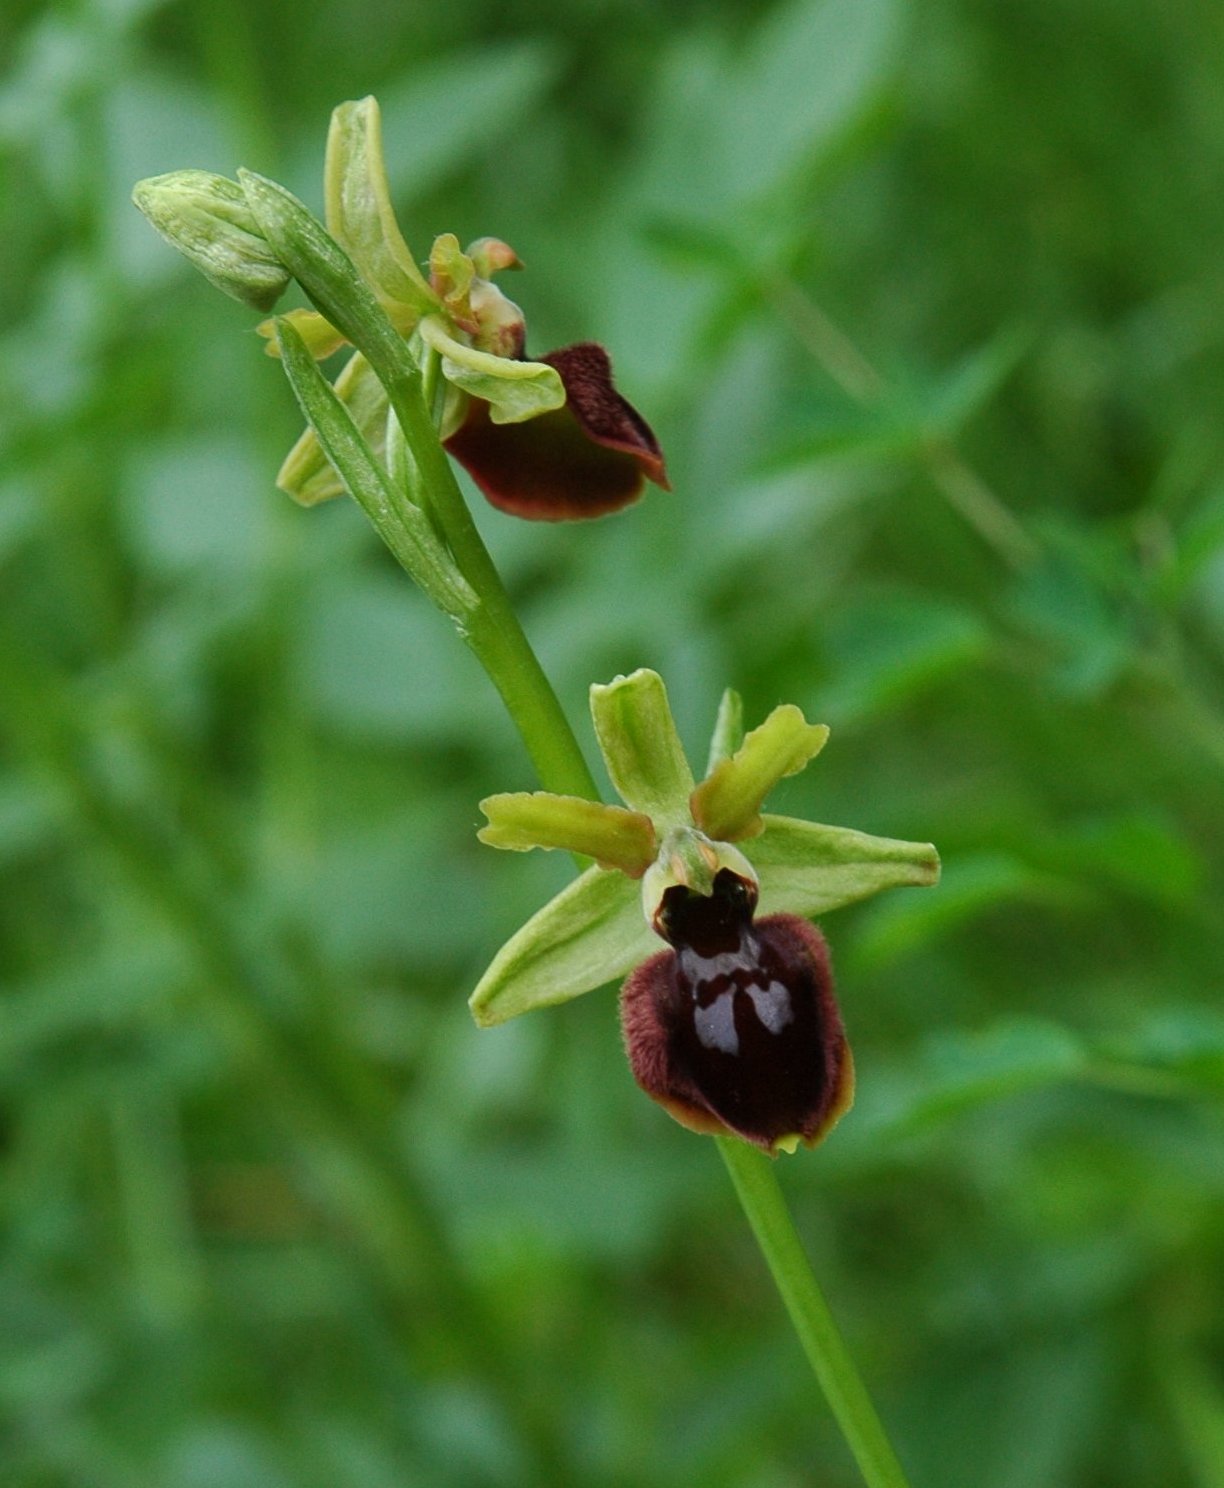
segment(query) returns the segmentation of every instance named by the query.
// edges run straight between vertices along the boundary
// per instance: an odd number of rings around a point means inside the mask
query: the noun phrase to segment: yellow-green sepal
[[[392,206],[383,154],[379,106],[373,96],[339,105],[332,113],[325,163],[325,220],[329,232],[340,244],[389,310],[401,333],[408,334],[416,318],[437,307],[438,299],[420,272],[400,232]]]
[[[604,685],[591,686],[590,705],[597,739],[613,785],[626,804],[654,820],[657,830],[690,825],[688,800],[693,791],[692,773],[678,735],[662,679],[653,670],[641,669]]]
[[[741,747],[744,737],[742,696],[732,688],[727,688],[722,695],[710,744],[705,773],[707,777],[713,773],[717,766],[734,754]]]
[[[509,850],[562,849],[592,858],[603,868],[616,869],[632,878],[639,878],[655,860],[658,845],[651,819],[641,813],[576,797],[542,792],[496,794],[479,803],[489,822],[477,835],[486,845]]]
[[[565,1002],[627,974],[632,968],[659,948],[659,943],[643,919],[637,885],[623,873],[591,867],[539,911],[502,947],[468,1001],[474,1018],[482,1026],[491,1026],[538,1008]]]
[[[743,845],[744,854],[756,869],[760,887],[759,914],[791,913],[807,917],[817,916],[866,898],[891,887],[930,886],[939,881],[940,859],[933,845],[874,836],[846,828],[765,813],[761,833]]]
[[[265,353],[275,358],[280,358],[280,345],[276,333],[277,319],[288,320],[316,360],[323,360],[331,356],[345,344],[345,337],[324,317],[316,311],[302,308],[288,310],[282,317],[274,317],[264,321],[256,328],[258,333],[266,338]]]
[[[723,841],[736,841],[757,836],[762,830],[761,804],[780,780],[799,772],[821,751],[829,735],[828,726],[808,724],[799,708],[789,703],[774,709],[762,725],[748,733],[734,753],[720,758],[707,777],[693,790],[690,803],[694,822],[711,838]]]

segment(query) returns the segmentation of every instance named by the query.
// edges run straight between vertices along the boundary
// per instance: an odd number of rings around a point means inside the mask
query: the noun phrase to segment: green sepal
[[[939,856],[933,845],[878,837],[848,829],[765,813],[762,832],[742,847],[745,855],[757,870],[760,886],[759,914],[786,912],[811,917],[848,905],[892,887],[934,885],[939,879]]]
[[[418,317],[437,307],[438,300],[418,268],[400,232],[392,206],[383,153],[379,105],[373,97],[343,103],[333,111],[327,146],[324,177],[327,227],[392,314],[398,328],[407,335]]]
[[[707,777],[725,760],[729,758],[741,747],[744,737],[742,697],[735,689],[727,688],[722,695],[711,740],[705,773]]]
[[[362,507],[390,550],[433,602],[463,628],[468,626],[480,603],[424,512],[393,484],[375,456],[347,408],[330,385],[290,321],[283,320],[277,324],[282,364],[300,407],[340,481]]]
[[[180,170],[140,181],[133,190],[132,199],[158,233],[187,258],[213,286],[250,307],[265,312],[272,308],[288,286],[290,273],[266,239],[240,185],[226,178],[203,170]]]
[[[385,464],[388,409],[386,393],[365,358],[355,352],[335,380],[334,391],[347,410],[375,460]],[[330,463],[313,429],[307,427],[284,460],[276,479],[276,485],[301,505],[309,507],[346,493],[346,489]],[[308,342],[307,351],[313,351]]]
[[[595,859],[601,868],[614,869],[638,879],[654,861],[658,849],[651,819],[641,813],[576,797],[542,792],[496,794],[479,803],[490,824],[478,831],[478,838],[487,845],[508,850],[563,849]]]
[[[762,830],[760,806],[781,779],[798,773],[820,752],[829,736],[828,726],[808,724],[799,708],[789,703],[775,708],[762,725],[748,733],[739,749],[731,757],[722,759],[692,793],[691,808],[696,825],[714,840],[733,841],[755,836]]]
[[[597,739],[615,789],[630,808],[650,816],[658,829],[689,824],[689,798],[693,791],[693,777],[677,732],[662,679],[652,670],[640,669],[629,676],[620,676],[607,685],[593,685],[590,690],[590,705]]]
[[[489,417],[494,424],[519,423],[564,406],[567,397],[560,376],[555,369],[545,364],[497,356],[461,343],[450,335],[441,316],[427,316],[421,321],[419,329],[422,340],[440,355],[443,375],[454,386],[489,405]]]
[[[489,1027],[534,1009],[562,1003],[621,977],[662,946],[643,920],[637,886],[624,874],[595,867],[586,871],[539,911],[501,948],[468,1002],[477,1024]]]

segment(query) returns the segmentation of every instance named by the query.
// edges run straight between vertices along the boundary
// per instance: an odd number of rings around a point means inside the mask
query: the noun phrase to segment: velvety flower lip
[[[688,1129],[712,1135],[729,1131],[766,1151],[819,1143],[853,1102],[853,1063],[834,993],[826,940],[815,927],[793,914],[753,920],[749,912],[738,925],[733,948],[705,957],[683,944],[650,958],[631,974],[621,990],[622,1036],[637,1084]]]
[[[567,397],[564,406],[520,423],[494,423],[487,403],[472,398],[463,422],[444,442],[449,452],[463,465],[487,499],[501,510],[533,520],[562,520],[600,516],[620,509],[640,498],[647,480],[670,490],[661,449],[649,425],[614,387],[610,361],[604,348],[590,341],[559,349],[538,359],[558,372]]]
[[[590,690],[596,737],[623,807],[542,792],[501,794],[481,802],[489,823],[480,839],[502,849],[559,848],[588,856],[596,862],[541,909],[502,947],[471,996],[476,1021],[488,1026],[626,977],[621,998],[622,1029],[633,1074],[641,1088],[690,1129],[738,1136],[771,1154],[822,1141],[853,1100],[854,1075],[824,939],[807,918],[861,900],[885,888],[936,883],[940,860],[931,844],[895,840],[762,812],[763,800],[781,779],[799,772],[824,747],[828,728],[807,723],[798,707],[783,704],[745,736],[738,696],[724,694],[704,779],[695,784],[658,674],[643,670]]]

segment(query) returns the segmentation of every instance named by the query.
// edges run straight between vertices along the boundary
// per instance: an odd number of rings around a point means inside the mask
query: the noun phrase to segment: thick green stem
[[[907,1480],[814,1276],[793,1223],[769,1158],[735,1137],[721,1137],[716,1139],[740,1200],[799,1339],[835,1417],[869,1488],[907,1488]]]

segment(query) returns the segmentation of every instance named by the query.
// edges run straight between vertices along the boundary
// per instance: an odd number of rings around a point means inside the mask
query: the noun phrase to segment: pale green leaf
[[[437,606],[464,627],[477,607],[476,597],[421,509],[413,505],[392,483],[355,423],[353,416],[329,384],[292,324],[283,320],[277,325],[284,369],[305,416],[340,481],[357,500],[395,557]]]
[[[355,352],[336,379],[334,391],[347,410],[375,460],[383,464],[386,444],[388,405],[385,391],[363,356]],[[345,488],[323,450],[313,429],[308,427],[289,452],[277,476],[276,485],[303,506],[311,506],[345,493]]]

